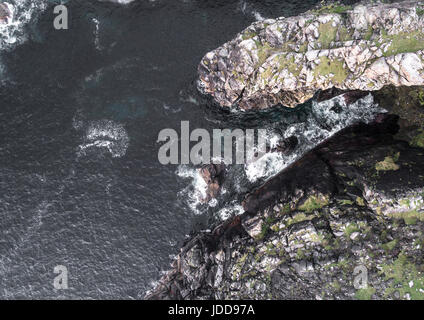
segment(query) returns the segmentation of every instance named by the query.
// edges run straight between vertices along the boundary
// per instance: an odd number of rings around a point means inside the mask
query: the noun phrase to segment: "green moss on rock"
[[[393,157],[389,156],[388,157],[384,157],[386,158],[382,161],[376,163],[375,168],[378,171],[395,171],[400,169],[399,165],[395,163],[395,159]]]
[[[348,77],[348,73],[344,66],[344,62],[337,60],[331,60],[327,57],[323,56],[319,58],[321,62],[315,67],[314,71],[314,75],[317,79],[319,76],[323,76],[331,78],[332,82],[335,84],[341,84]]]
[[[403,219],[405,223],[405,224],[409,225],[416,224],[418,220],[423,221],[424,221],[424,214],[420,213],[419,212],[415,210],[411,210],[411,211],[402,212],[392,213],[390,216],[396,219]]]
[[[258,35],[252,31],[245,31],[242,35],[242,39],[245,40],[251,39],[255,37],[256,36]]]
[[[419,51],[424,49],[424,33],[420,31],[416,31],[409,33],[403,32],[393,35],[383,34],[383,42],[387,42],[392,41],[386,52],[384,52],[384,56],[390,56],[395,55],[400,53],[413,52]]]
[[[353,201],[346,199],[341,199],[343,200],[339,200],[337,201],[341,204],[340,205],[344,206],[342,205],[353,205]]]
[[[363,198],[359,197],[357,197],[356,200],[357,205],[361,206],[365,206],[365,203]]]
[[[371,300],[372,296],[375,294],[376,290],[372,287],[368,286],[367,288],[363,288],[358,290],[355,294],[355,298],[359,300]]]
[[[257,51],[258,59],[257,67],[258,67],[264,64],[265,62],[271,55],[275,50],[274,48],[273,48],[267,43],[262,44],[259,40],[256,40],[255,42],[257,47]]]
[[[419,134],[414,137],[411,142],[411,145],[417,147],[424,148],[424,130],[421,129]]]
[[[382,248],[387,252],[389,252],[393,250],[396,246],[398,242],[398,241],[399,240],[395,239],[382,245]]]
[[[305,221],[309,221],[313,219],[316,216],[314,215],[307,215],[304,213],[298,213],[300,214],[296,214],[293,218],[289,218],[286,223],[287,227],[288,226]]]
[[[313,13],[318,14],[327,14],[331,13],[340,14],[346,13],[347,11],[352,10],[352,6],[348,5],[339,4],[335,3],[331,3],[333,4],[326,5],[321,7],[321,8],[314,10],[312,10]]]
[[[295,59],[294,56],[288,57],[286,56],[288,55],[282,55],[278,57],[278,63],[279,67],[278,71],[280,72],[285,69],[286,69],[292,74],[297,77],[300,73],[302,66],[298,64],[295,63]]]
[[[364,39],[369,41],[370,40],[372,36],[374,31],[371,25],[370,25],[367,30],[367,31],[364,36]]]
[[[346,41],[352,40],[353,30],[350,30],[344,26],[341,26],[338,32],[339,32],[339,40],[343,42]]]
[[[322,24],[318,27],[319,35],[318,41],[321,45],[322,50],[323,49],[329,49],[330,47],[331,42],[335,41],[336,39],[337,31],[338,31],[337,27],[333,26],[333,22],[329,20],[329,22]]]
[[[402,299],[408,294],[412,300],[424,300],[424,275],[422,271],[415,264],[411,262],[405,254],[401,253],[395,261],[391,264],[386,264],[382,265],[382,272],[385,276],[387,280],[393,280],[392,286],[388,289],[388,293],[398,291]]]
[[[313,211],[321,208],[329,204],[329,196],[327,195],[323,195],[315,196],[313,195],[308,198],[303,204],[298,207],[299,210],[307,212],[313,212]]]
[[[268,216],[262,224],[261,232],[259,234],[255,239],[258,241],[263,240],[268,234],[275,222],[275,218],[270,216],[269,218]]]
[[[351,234],[353,234],[355,232],[359,232],[360,230],[360,229],[356,223],[351,223],[347,225],[344,231],[348,239],[349,237],[350,239]]]

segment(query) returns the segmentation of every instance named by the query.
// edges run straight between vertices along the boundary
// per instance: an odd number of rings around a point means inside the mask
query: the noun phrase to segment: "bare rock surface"
[[[406,1],[392,4],[361,4],[353,7],[337,5],[306,13],[299,16],[266,20],[254,23],[223,46],[206,54],[198,68],[199,77],[198,86],[201,92],[211,95],[218,104],[224,107],[238,106],[242,109],[264,109],[278,104],[293,107],[311,98],[317,90],[325,90],[335,87],[342,90],[353,90],[372,91],[379,90],[387,85],[400,86],[424,85],[424,7],[423,3],[415,1]]]
[[[225,175],[225,165],[221,164],[210,164],[202,167],[203,168],[198,169],[202,178],[205,182],[207,186],[206,187],[205,197],[202,199],[202,202],[208,202],[213,199],[216,198],[220,191]]]

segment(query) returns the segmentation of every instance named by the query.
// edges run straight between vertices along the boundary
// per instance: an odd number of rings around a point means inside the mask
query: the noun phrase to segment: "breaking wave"
[[[286,154],[279,152],[269,152],[255,161],[244,165],[227,165],[227,177],[219,198],[209,202],[207,207],[213,207],[218,219],[224,220],[233,215],[239,214],[242,210],[240,204],[231,200],[243,194],[252,187],[268,180],[299,159],[309,151],[341,130],[353,124],[361,122],[368,123],[374,120],[377,115],[386,111],[374,103],[374,97],[370,94],[347,106],[343,96],[338,96],[330,100],[319,102],[313,101],[307,113],[306,118],[291,124],[278,124],[271,128],[266,128],[266,139],[272,151],[282,141],[291,138],[296,137],[298,143],[292,150]],[[206,195],[207,185],[201,176],[198,170],[187,165],[180,165],[177,171],[177,175],[186,179],[191,179],[191,184],[180,192],[184,198],[188,198],[188,202],[191,208],[195,213],[200,214],[200,208],[201,201]],[[225,198],[231,202],[226,203]]]
[[[218,211],[218,218],[222,221],[224,221],[233,216],[235,216],[240,215],[244,213],[244,209],[243,208],[240,204],[235,201],[236,202],[234,202],[230,204]]]
[[[100,148],[108,150],[113,158],[123,157],[126,153],[129,143],[129,137],[123,125],[110,120],[98,120],[89,122],[86,128],[83,123],[79,122],[74,124],[74,127],[79,128],[84,128],[84,143],[80,144],[77,152],[78,156],[86,155],[87,151],[93,148]]]
[[[35,1],[29,0],[9,0],[6,2],[0,2],[2,4],[6,6],[9,13],[9,15],[4,23],[0,23],[0,53],[5,50],[10,50],[27,40],[27,36],[25,32],[25,27],[42,12],[47,7],[47,0],[39,0]],[[6,65],[2,62],[1,55],[0,57],[0,85],[7,83],[10,79],[8,78]]]
[[[253,17],[256,21],[261,21],[266,20],[266,17],[265,17],[258,11],[253,8],[253,6],[246,1],[240,1],[239,5],[239,9],[244,15]]]
[[[376,115],[386,111],[374,103],[373,96],[370,94],[365,97],[347,106],[343,96],[338,96],[333,99],[321,102],[312,101],[312,109],[305,122],[289,125],[281,135],[283,139],[295,136],[298,140],[298,144],[295,150],[288,155],[284,155],[278,152],[270,152],[255,162],[245,165],[245,171],[248,179],[253,183],[259,180],[265,180],[273,176],[300,158],[307,152],[315,147],[341,130],[353,124],[360,122],[368,123],[374,119]],[[272,139],[276,139],[280,136],[276,133],[269,133]]]
[[[39,0],[35,1],[31,0],[8,0],[7,2],[3,2],[8,8],[10,12],[10,16],[7,22],[3,24],[0,24],[0,50],[11,49],[27,40],[27,36],[25,32],[25,27],[31,22],[38,17],[39,14],[46,9],[48,2],[47,0]]]
[[[179,192],[179,196],[187,201],[188,204],[192,211],[197,214],[200,214],[201,212],[198,207],[200,204],[202,199],[206,198],[207,185],[205,181],[201,176],[199,170],[198,170],[187,165],[180,165],[175,173],[180,177],[186,179],[191,179],[191,184],[183,190]],[[214,202],[210,204],[214,207]]]

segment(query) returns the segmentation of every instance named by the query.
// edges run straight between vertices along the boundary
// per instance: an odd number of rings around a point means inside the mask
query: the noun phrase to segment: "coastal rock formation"
[[[110,2],[120,4],[128,4],[134,1],[135,0],[98,0],[101,2]]]
[[[424,85],[424,3],[412,1],[398,3],[358,5],[354,7],[335,5],[308,12],[299,16],[266,20],[255,23],[237,35],[234,39],[206,55],[202,60],[198,69],[199,74],[198,87],[201,92],[211,95],[218,104],[224,107],[230,107],[237,105],[242,109],[261,109],[280,104],[293,107],[311,98],[319,89],[324,90],[335,87],[342,90],[376,91],[388,85],[401,86]]]
[[[212,199],[217,197],[221,189],[225,174],[225,165],[221,164],[210,164],[202,167],[199,171],[202,178],[205,181],[206,185],[205,197],[202,200],[201,198],[202,202],[208,202]]]
[[[0,24],[7,23],[11,16],[11,13],[7,4],[5,3],[0,3]]]
[[[424,262],[423,258],[424,242],[424,150],[394,138],[399,129],[397,115],[380,114],[374,123],[357,125],[347,128],[307,154],[300,160],[248,195],[244,202],[245,213],[228,220],[211,231],[198,234],[185,244],[171,270],[161,280],[158,286],[147,295],[148,299],[418,299],[424,298]],[[367,275],[367,281],[357,281],[359,273]]]
[[[149,299],[424,299],[424,62],[424,5],[418,2],[403,2],[391,4],[362,4],[352,8],[339,5],[332,5],[306,13],[302,16],[257,22],[222,47],[207,54],[199,66],[199,90],[211,95],[221,106],[232,108],[237,105],[243,109],[261,109],[280,104],[293,107],[313,97],[318,102],[336,98],[348,106],[365,97],[375,102],[380,108],[366,122],[363,112],[358,120],[309,151],[298,160],[246,195],[242,204],[244,212],[194,235],[185,243],[170,269],[147,295]],[[202,168],[203,177],[210,188],[206,195],[212,199],[220,185],[217,181],[219,169],[210,166]],[[268,152],[289,154],[301,142],[293,135]]]

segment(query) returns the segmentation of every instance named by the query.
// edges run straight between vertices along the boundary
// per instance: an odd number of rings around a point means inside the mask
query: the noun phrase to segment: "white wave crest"
[[[78,147],[78,155],[81,156],[86,154],[86,150],[94,147],[101,148],[106,148],[114,158],[119,157],[123,157],[126,153],[129,143],[129,137],[123,125],[110,120],[97,120],[95,121],[91,121],[85,129],[85,135],[84,140],[85,142]]]
[[[10,12],[10,16],[6,22],[7,23],[0,24],[0,50],[5,49],[11,49],[27,40],[27,37],[25,33],[25,29],[26,25],[34,21],[42,11],[46,9],[48,2],[47,0],[39,0],[35,1],[31,0],[10,0],[7,2],[3,2],[8,8]]]
[[[240,215],[244,213],[244,210],[242,206],[238,203],[232,203],[223,208],[217,213],[218,217],[221,221],[224,221],[233,216],[235,216]]]
[[[257,21],[263,21],[268,19],[263,16],[262,16],[260,12],[254,9],[252,5],[247,2],[242,0],[239,4],[239,9],[244,15],[251,16]]]
[[[192,180],[191,184],[179,193],[180,196],[187,199],[187,202],[194,213],[199,214],[201,213],[198,208],[201,203],[201,199],[206,199],[207,184],[200,174],[199,170],[190,167],[186,165],[180,165],[177,170],[176,173],[179,177]],[[212,201],[211,205],[213,206],[214,204]]]
[[[373,96],[370,94],[365,97],[347,106],[343,96],[338,96],[330,100],[324,101],[319,103],[315,101],[312,102],[312,110],[305,122],[292,124],[284,131],[283,138],[288,138],[294,135],[298,140],[298,145],[294,151],[288,155],[284,155],[278,152],[272,152],[268,153],[256,161],[245,165],[245,171],[249,181],[255,182],[261,179],[268,179],[281,171],[304,155],[308,151],[332,136],[339,131],[346,127],[355,123],[361,122],[368,123],[373,120],[378,113],[387,112],[374,103]],[[274,140],[278,136],[270,134],[270,140]]]
[[[98,19],[94,18],[92,18],[92,20],[94,24],[95,27],[94,32],[94,42],[95,48],[99,51],[101,51],[103,48],[100,43],[100,22]]]

